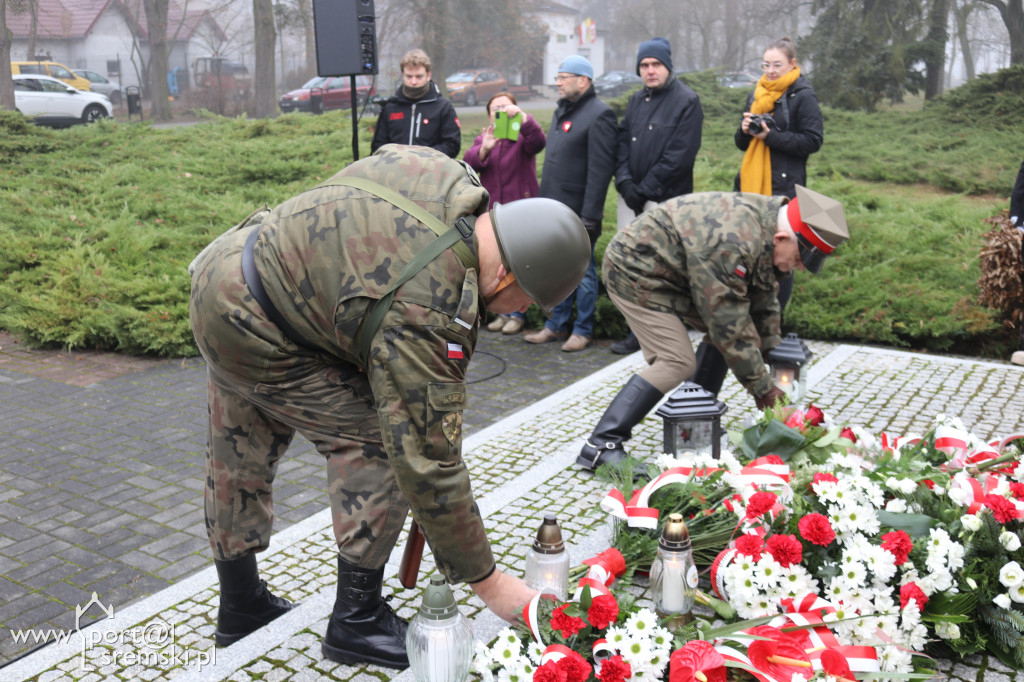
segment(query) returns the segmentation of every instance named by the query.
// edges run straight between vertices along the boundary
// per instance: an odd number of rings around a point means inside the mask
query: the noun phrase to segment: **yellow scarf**
[[[772,196],[772,177],[770,155],[768,147],[761,139],[752,138],[743,158],[740,174],[740,191]],[[774,81],[769,81],[764,74],[757,84],[751,106],[751,114],[767,114],[772,112],[775,104],[800,75],[799,66]]]

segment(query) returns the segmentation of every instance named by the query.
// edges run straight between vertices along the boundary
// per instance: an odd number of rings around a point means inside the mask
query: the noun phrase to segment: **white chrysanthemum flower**
[[[1019,536],[1015,533],[1004,531],[999,535],[999,543],[1008,551],[1013,552],[1021,547],[1021,542]]]
[[[753,576],[754,583],[762,590],[771,590],[777,588],[783,575],[782,566],[769,555],[765,553],[756,565]]]
[[[895,558],[889,551],[885,550],[879,546],[870,546],[863,554],[865,564],[872,574],[875,583],[879,588],[888,583],[895,576],[896,572]]]
[[[612,648],[619,649],[629,641],[631,634],[627,631],[625,627],[612,625],[606,629],[604,637],[608,643]]]
[[[993,603],[994,603],[1001,608],[1008,610],[1012,608],[1012,601],[1008,594],[1000,594],[993,598]]]
[[[652,654],[652,648],[649,640],[646,636],[636,637],[631,636],[622,646],[618,647],[619,652],[628,663],[632,664],[643,665],[650,661]]]
[[[650,637],[652,645],[655,649],[661,649],[670,650],[673,645],[673,633],[665,627],[657,626],[650,632]]]
[[[960,517],[960,521],[965,530],[972,533],[980,530],[983,525],[982,519],[976,514],[966,514]]]
[[[539,665],[544,655],[544,648],[536,641],[531,639],[531,641],[526,644],[526,653],[529,661],[535,665]]]
[[[1001,567],[999,574],[1000,581],[1005,587],[1012,588],[1016,587],[1024,583],[1024,570],[1017,561],[1012,561]]]
[[[912,655],[910,651],[906,651],[896,646],[884,646],[878,651],[879,661],[882,671],[887,672],[909,673],[913,672],[912,659]]]
[[[743,464],[738,460],[734,453],[728,450],[721,451],[717,466],[724,468],[731,472],[738,472],[743,468]]]
[[[625,626],[630,635],[634,637],[641,637],[649,638],[651,633],[658,624],[658,619],[656,614],[646,609],[642,609],[631,615],[626,621]]]
[[[522,643],[510,629],[506,628],[499,635],[497,640],[491,650],[491,656],[494,661],[504,667],[507,667],[519,659],[522,651]]]
[[[474,643],[474,656],[472,664],[472,670],[479,675],[483,676],[492,674],[490,669],[494,664],[491,655],[490,647],[484,643],[478,641]]]

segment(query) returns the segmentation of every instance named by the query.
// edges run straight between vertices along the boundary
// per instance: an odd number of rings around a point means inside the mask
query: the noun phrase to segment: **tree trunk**
[[[925,100],[931,100],[942,94],[943,80],[943,71],[945,63],[945,52],[948,36],[946,28],[950,9],[950,0],[933,0],[928,18],[928,32],[925,39],[928,49],[925,59],[926,78],[925,93]]]
[[[316,48],[314,24],[312,14],[312,0],[299,0],[298,4],[304,33],[305,43],[305,72],[304,77],[309,77],[317,73],[317,67]]]
[[[963,0],[959,2],[954,0],[953,5],[954,14],[956,18],[957,33],[960,49],[963,55],[965,74],[967,80],[973,80],[976,75],[973,54],[970,44],[968,30],[968,18],[974,7],[973,3],[968,0]]]
[[[985,3],[997,8],[1008,31],[1010,47],[1010,61],[1011,65],[1024,63],[1024,0],[979,0]]]
[[[167,24],[169,0],[144,0],[150,49],[149,72],[151,99],[151,115],[156,120],[171,120],[172,116],[168,98],[169,92],[167,79],[168,69],[167,40]]]
[[[253,0],[255,64],[253,77],[254,87],[254,114],[256,118],[269,118],[277,115],[274,52],[276,40],[272,0]]]
[[[7,0],[0,0],[0,64],[10,64],[10,52],[13,36],[6,24],[7,8]],[[13,81],[11,68],[2,68],[0,72],[0,109],[13,111],[16,107],[13,89]]]

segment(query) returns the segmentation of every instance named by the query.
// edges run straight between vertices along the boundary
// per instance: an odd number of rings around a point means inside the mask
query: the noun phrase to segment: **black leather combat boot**
[[[255,555],[251,552],[241,557],[230,561],[214,560],[220,584],[220,600],[215,637],[216,645],[222,647],[228,646],[270,622],[294,607],[293,603],[272,594],[267,587],[265,581],[259,578]]]
[[[322,645],[322,652],[325,657],[339,663],[354,664],[367,662],[387,667],[403,669],[409,666],[405,640],[408,623],[397,615],[387,602],[381,596],[384,568],[373,570],[358,567],[342,559],[339,554],[337,597]]]
[[[702,340],[697,349],[695,356],[696,369],[693,376],[688,380],[699,385],[706,391],[717,397],[720,391],[728,372],[728,366],[720,351],[706,340]]]
[[[595,429],[577,458],[576,465],[587,470],[594,470],[603,464],[617,464],[628,456],[621,444],[630,438],[632,428],[641,421],[658,402],[664,394],[637,375],[633,375],[615,397],[599,421]]]

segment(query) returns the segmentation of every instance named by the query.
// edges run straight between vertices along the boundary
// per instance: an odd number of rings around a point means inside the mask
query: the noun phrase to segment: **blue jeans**
[[[590,338],[593,334],[596,305],[598,294],[598,279],[596,271],[596,264],[592,250],[591,259],[583,279],[576,289],[568,298],[553,309],[550,318],[545,322],[545,327],[556,333],[564,333],[570,329],[569,323],[575,301],[577,314],[575,322],[572,327],[572,333],[578,335]]]

